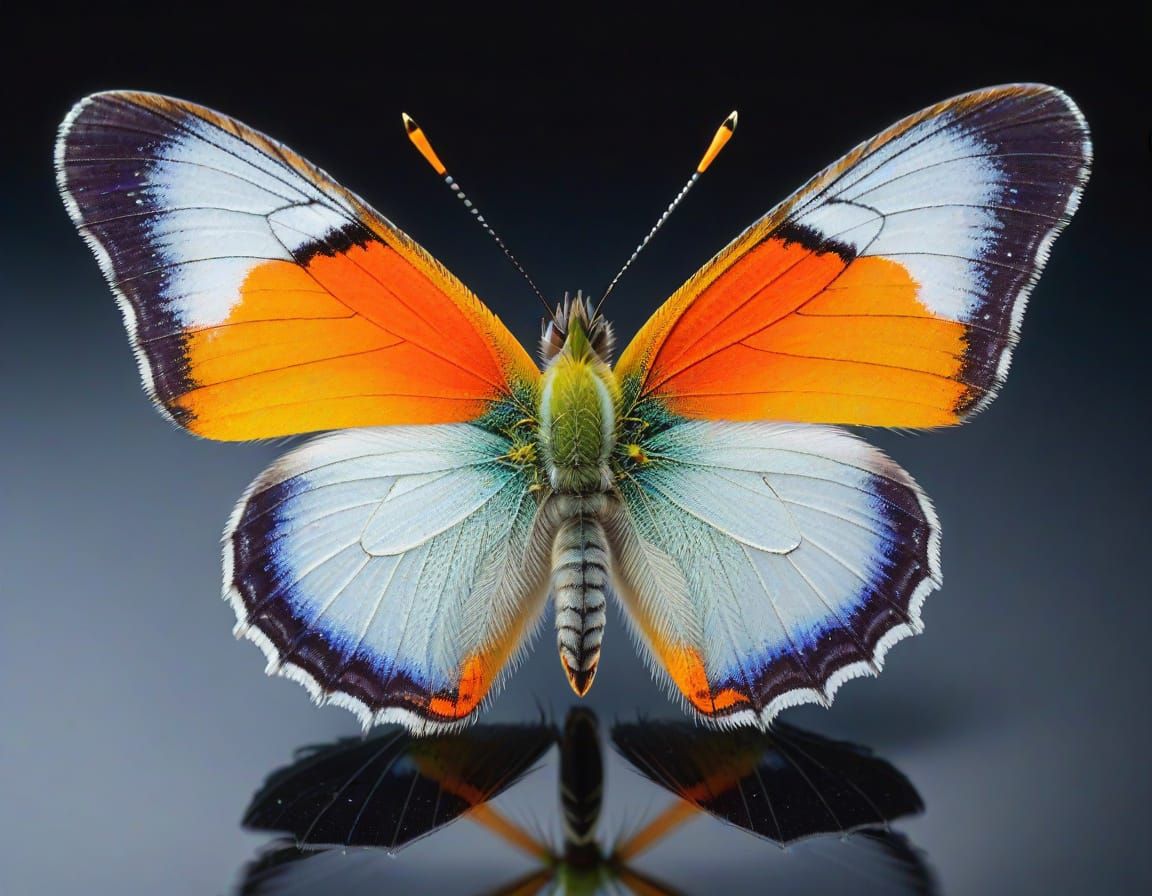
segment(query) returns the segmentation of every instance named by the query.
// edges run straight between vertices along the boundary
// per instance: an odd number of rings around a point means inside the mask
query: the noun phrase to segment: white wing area
[[[684,422],[646,442],[650,460],[621,483],[625,524],[648,549],[669,558],[681,575],[669,577],[629,568],[634,551],[617,550],[619,591],[643,639],[691,706],[706,718],[726,724],[767,724],[783,707],[804,702],[828,703],[843,680],[878,670],[891,644],[921,630],[920,609],[925,596],[940,585],[938,524],[929,502],[909,476],[878,450],[839,429],[818,426]],[[681,483],[673,501],[666,483]],[[748,486],[760,481],[763,492]]]
[[[240,299],[240,287],[257,260],[293,260],[293,253],[359,221],[358,210],[351,198],[324,186],[331,180],[317,168],[287,155],[285,148],[214,113],[159,96],[111,92],[89,96],[74,107],[62,125],[55,155],[61,190],[73,219],[93,245],[112,284],[163,271],[163,289],[155,292],[168,314],[187,327],[206,327],[224,322]],[[73,134],[74,125],[85,116],[106,124],[105,129]],[[112,259],[104,245],[130,247]],[[188,112],[202,111],[204,118]]]
[[[320,437],[285,455],[253,483],[236,510],[225,536],[225,589],[238,618],[237,633],[259,643],[269,660],[269,671],[301,681],[319,702],[331,701],[354,710],[365,725],[396,720],[419,732],[452,726],[470,717],[491,692],[541,611],[547,585],[549,538],[536,530],[537,503],[521,470],[498,460],[509,450],[506,440],[473,425],[463,424],[351,430]]]
[[[1048,257],[1051,244],[1075,212],[1086,181],[1092,149],[1085,120],[1073,101],[1059,90],[1041,85],[1018,85],[998,96],[991,90],[985,100],[942,104],[940,114],[924,114],[889,140],[885,134],[861,146],[816,179],[817,188],[802,197],[789,216],[790,223],[849,250],[853,256],[891,259],[904,267],[918,286],[917,298],[935,317],[970,325],[968,376],[985,392],[972,410],[979,410],[992,400],[1007,374],[1028,297]]]
[[[650,488],[687,513],[743,544],[761,551],[784,554],[796,549],[801,543],[802,537],[794,519],[769,482],[758,472],[702,463],[697,466],[655,467],[646,478]]]

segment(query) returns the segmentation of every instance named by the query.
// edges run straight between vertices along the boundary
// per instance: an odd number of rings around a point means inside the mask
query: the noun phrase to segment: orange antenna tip
[[[463,206],[497,244],[509,261],[522,275],[548,311],[550,315],[554,314],[553,309],[526,271],[480,212],[474,201],[469,198],[454,177],[448,175],[446,167],[435,152],[423,130],[407,113],[402,112],[402,121],[408,138],[428,163],[444,181]]]
[[[423,157],[439,175],[444,176],[447,171],[446,167],[435,152],[423,130],[408,114],[402,112],[402,119],[407,136]]]
[[[724,121],[717,130],[708,148],[697,167],[696,172],[702,174],[708,168],[733,135],[738,119],[738,112],[734,110]]]
[[[610,283],[594,309],[597,313],[622,276],[667,220],[672,213],[710,165],[732,136],[738,120],[738,113],[734,110],[718,128],[707,150],[691,176],[649,232]]]

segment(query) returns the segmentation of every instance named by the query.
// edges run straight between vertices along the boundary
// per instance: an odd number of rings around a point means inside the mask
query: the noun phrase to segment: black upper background
[[[602,289],[686,178],[716,126],[733,107],[742,113],[735,139],[614,293],[607,310],[625,342],[660,301],[741,229],[836,157],[905,114],[962,91],[1012,81],[1052,82],[1078,101],[1092,129],[1096,163],[1081,207],[1035,291],[1007,387],[991,408],[962,429],[913,437],[867,432],[913,473],[936,502],[944,525],[945,589],[926,606],[927,634],[895,649],[880,681],[847,685],[831,713],[807,709],[789,716],[882,749],[921,789],[929,811],[910,831],[939,867],[947,893],[1139,891],[1148,871],[1146,644],[1152,618],[1144,561],[1148,545],[1149,97],[1145,22],[1088,5],[1073,20],[1050,5],[1030,10],[1008,5],[884,16],[807,4],[696,4],[675,8],[487,8],[462,15],[317,3],[241,10],[175,4],[5,13],[5,127],[1,130],[4,454],[2,779],[0,890],[6,893],[103,892],[205,892],[222,889],[254,841],[236,833],[250,791],[299,744],[349,730],[347,714],[312,709],[298,686],[264,679],[255,647],[230,641],[230,611],[217,601],[218,535],[233,501],[279,447],[215,445],[179,434],[147,407],[111,297],[55,194],[51,163],[55,127],[73,102],[96,89],[131,88],[167,93],[217,108],[288,143],[388,215],[466,281],[530,345],[540,312],[528,289],[407,144],[398,117],[406,110],[423,125],[450,168],[547,294]],[[613,616],[592,705],[605,713],[676,713],[649,679]],[[539,696],[560,712],[571,698],[546,634],[491,716],[519,720]],[[692,863],[690,853],[665,879],[764,883],[761,865]],[[612,769],[620,791],[640,783]]]

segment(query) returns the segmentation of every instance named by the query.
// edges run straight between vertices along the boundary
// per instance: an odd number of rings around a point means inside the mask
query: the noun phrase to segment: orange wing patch
[[[228,440],[369,425],[452,422],[475,419],[508,390],[510,361],[515,363],[518,346],[509,336],[501,347],[493,333],[389,246],[374,240],[333,255],[316,254],[306,266],[274,260],[253,268],[241,288],[241,299],[224,323],[187,334],[186,353],[195,386],[176,401],[189,415],[188,427],[199,435]],[[512,375],[526,381],[536,373],[530,361],[512,367]]]
[[[699,652],[687,646],[671,647],[655,642],[654,650],[667,669],[672,680],[676,686],[696,710],[706,715],[730,713],[736,707],[751,704],[748,697],[731,688],[724,688],[718,691],[714,690],[708,681],[706,671]]]
[[[954,410],[966,388],[959,378],[965,350],[965,325],[935,317],[916,299],[918,287],[904,266],[888,259],[868,257],[847,261],[834,251],[820,252],[775,236],[747,253],[691,300],[691,311],[674,318],[647,367],[646,394],[661,399],[672,412],[685,416],[737,420],[771,419],[933,427],[956,422]]]
[[[509,662],[522,646],[532,622],[531,614],[525,614],[512,621],[507,630],[479,652],[466,656],[460,666],[459,679],[455,693],[433,695],[428,699],[426,707],[417,703],[414,707],[426,711],[434,722],[452,723],[466,718],[477,710],[487,698],[505,670]]]

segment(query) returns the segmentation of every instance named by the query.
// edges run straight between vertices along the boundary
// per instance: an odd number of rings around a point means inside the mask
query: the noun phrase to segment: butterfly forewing
[[[150,94],[115,92],[94,95],[77,104],[62,125],[57,146],[57,178],[69,211],[118,297],[147,389],[166,416],[201,436],[228,440],[261,438],[355,426],[469,421],[484,415],[495,404],[529,393],[539,374],[529,356],[499,321],[462,284],[400,230],[291,150],[234,120],[194,104]]]
[[[962,95],[909,117],[849,153],[740,235],[668,300],[622,354],[616,370],[633,401],[652,400],[668,411],[687,417],[736,420],[779,420],[928,428],[957,423],[992,399],[1005,378],[1027,298],[1047,258],[1049,247],[1078,205],[1091,153],[1086,124],[1074,103],[1057,89],[1040,85],[1011,85]]]

